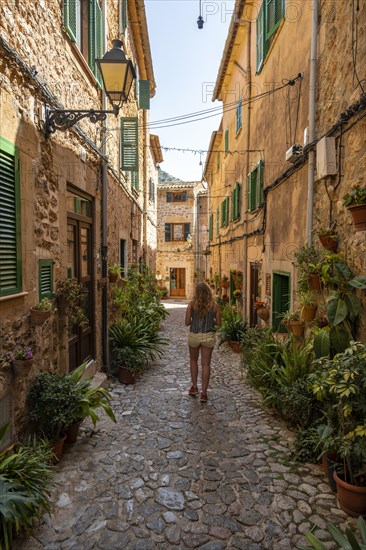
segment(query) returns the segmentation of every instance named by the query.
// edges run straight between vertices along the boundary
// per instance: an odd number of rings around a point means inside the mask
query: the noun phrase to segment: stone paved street
[[[288,451],[292,436],[281,421],[261,409],[259,396],[242,380],[239,367],[239,356],[224,345],[213,353],[212,374],[207,405],[187,395],[190,384],[186,328],[183,322],[186,303],[167,302],[170,314],[163,324],[164,333],[172,340],[160,363],[146,373],[135,386],[112,385],[113,403],[117,418],[117,425],[103,418],[95,435],[86,427],[75,445],[68,447],[60,464],[56,466],[56,486],[53,492],[55,513],[34,531],[33,537],[18,542],[14,547],[20,550],[55,549],[129,549],[133,550],[201,548],[207,550],[236,549],[295,549],[304,540],[303,535],[309,529],[326,540],[325,521],[332,521],[341,526],[350,521],[337,507],[336,500],[319,466],[296,464],[290,461]]]

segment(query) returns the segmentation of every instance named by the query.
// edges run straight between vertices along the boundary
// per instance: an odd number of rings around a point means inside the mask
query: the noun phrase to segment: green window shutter
[[[255,202],[257,207],[261,206],[263,202],[263,164],[264,166],[263,160],[260,160],[257,166],[256,171],[256,200]]]
[[[256,72],[258,73],[261,71],[264,61],[266,53],[265,51],[266,47],[265,34],[265,10],[264,5],[267,0],[264,0],[262,5],[259,11],[258,16],[256,22]]]
[[[220,169],[220,150],[217,155],[217,173]]]
[[[0,296],[13,294],[21,291],[22,280],[21,277],[22,272],[21,249],[20,212],[20,191],[19,162],[18,149],[12,144],[6,140],[0,137]]]
[[[241,216],[241,186],[239,182],[237,182],[236,187],[236,219],[239,219]]]
[[[238,134],[238,132],[242,127],[242,99],[240,99],[237,105],[236,110],[236,131]]]
[[[226,154],[229,150],[229,129],[226,129],[225,132],[225,152]]]
[[[42,300],[44,298],[52,298],[53,294],[53,260],[47,260],[43,259],[39,261],[39,300]]]
[[[78,43],[80,38],[80,7],[79,0],[64,0],[64,24],[67,32],[71,40]]]
[[[269,39],[276,31],[279,26],[281,21],[284,16],[284,0],[265,0],[265,40],[269,41]]]
[[[128,21],[127,0],[120,0],[119,3],[119,11],[120,31],[123,35],[124,34],[126,30]]]
[[[229,210],[230,200],[228,196],[225,200],[225,225],[227,226],[229,222]]]
[[[216,236],[219,236],[220,230],[220,212],[219,208],[217,208],[216,213]]]
[[[131,184],[134,190],[135,189],[137,192],[139,189],[139,174],[138,170],[131,172]]]
[[[137,172],[138,168],[138,121],[137,117],[126,117],[121,119],[121,140],[120,144],[121,148],[121,170],[126,171],[132,171]]]
[[[275,328],[278,332],[285,332],[286,330],[280,322],[283,313],[284,313],[289,309],[290,305],[290,280],[289,275],[285,275],[281,274],[273,273],[273,316],[272,323]]]
[[[103,24],[102,11],[97,0],[89,0],[88,9],[88,63],[91,70],[96,78],[99,85],[102,86],[102,79],[94,59],[103,57],[103,50],[102,46],[103,42]]]
[[[171,242],[172,240],[172,225],[169,223],[165,223],[165,242]]]
[[[231,196],[232,197],[231,204],[231,219],[234,220],[235,220],[235,211],[236,199],[235,201],[236,193],[236,188],[232,191]]]
[[[213,214],[210,214],[209,221],[209,240],[212,241],[213,239]]]
[[[248,175],[247,179],[248,185],[248,201],[247,208],[249,212],[255,211],[256,207],[256,194],[257,172],[257,168],[256,168]]]
[[[139,96],[139,108],[142,109],[149,110],[150,108],[150,80],[139,80],[138,90]]]

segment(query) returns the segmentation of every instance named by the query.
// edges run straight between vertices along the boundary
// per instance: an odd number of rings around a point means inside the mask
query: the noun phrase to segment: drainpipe
[[[246,147],[247,151],[246,156],[246,172],[244,176],[245,183],[250,170],[250,157],[249,159],[251,120],[251,107],[250,103],[251,97],[251,86],[252,82],[251,71],[251,22],[246,20],[247,36],[247,65],[246,70],[247,74],[248,94],[247,123],[247,134]],[[248,278],[248,239],[246,235],[244,235],[243,246],[243,287],[242,306],[243,318],[245,321],[248,317],[247,307],[250,302],[248,298],[249,289]],[[246,210],[244,218],[244,232],[247,232],[248,215]],[[244,190],[244,183],[243,188]]]
[[[315,115],[316,93],[316,76],[317,54],[318,17],[318,0],[313,0],[312,7],[313,11],[312,18],[311,50],[310,67],[310,80],[309,103],[309,142],[312,143],[315,139]],[[308,163],[308,184],[307,207],[306,230],[306,236],[307,244],[311,244],[313,239],[312,231],[313,227],[314,180],[315,166],[315,151],[313,147],[309,150]]]
[[[101,147],[103,156],[102,165],[102,188],[101,229],[102,277],[107,282],[108,269],[107,263],[108,259],[107,223],[107,163],[106,159],[107,151],[107,142],[106,138],[107,126],[107,118],[102,126],[102,143]],[[102,286],[102,319],[101,328],[102,350],[102,368],[105,373],[108,369],[108,313],[107,290],[107,283]],[[103,16],[103,51],[106,51],[106,0],[103,0],[102,10]],[[104,111],[107,107],[107,101],[104,89],[102,89],[102,108]]]

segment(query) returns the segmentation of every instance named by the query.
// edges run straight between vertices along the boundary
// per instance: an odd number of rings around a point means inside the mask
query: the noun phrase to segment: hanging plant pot
[[[307,306],[304,306],[302,309],[302,314],[301,314],[303,322],[304,321],[309,322],[313,320],[315,316],[317,309],[317,305],[311,305]]]
[[[118,375],[119,382],[123,384],[129,385],[130,384],[134,384],[136,380],[136,374],[132,372],[126,368],[122,366],[119,366]]]
[[[305,326],[303,321],[290,321],[289,326],[290,324],[291,330],[291,331],[294,335],[299,337],[303,336],[304,330],[304,326]]]
[[[116,283],[118,279],[118,274],[109,272],[109,282],[112,283]]]
[[[366,517],[366,487],[351,485],[339,477],[336,469],[333,474],[337,487],[337,495],[340,507],[344,511],[350,516],[355,517],[361,516]]]
[[[230,285],[229,281],[222,281],[221,284],[221,286],[225,289],[229,288]]]
[[[259,318],[266,322],[268,321],[270,313],[268,307],[264,307],[256,309],[257,314]]]
[[[349,212],[351,213],[355,230],[356,231],[366,231],[366,204],[361,204],[363,205],[357,205],[348,207]]]
[[[310,289],[316,291],[320,291],[321,289],[321,284],[320,275],[316,273],[310,273],[309,276],[309,285]]]
[[[235,353],[239,353],[241,352],[240,345],[238,341],[229,341],[229,345],[231,348]]]
[[[30,309],[31,322],[32,324],[37,326],[41,325],[50,317],[51,313],[51,311],[46,311],[34,309]]]
[[[320,236],[319,239],[321,243],[324,248],[330,251],[336,252],[338,247],[337,237],[336,237],[334,233],[333,235],[328,235]]]
[[[13,365],[14,375],[20,378],[24,378],[28,376],[31,370],[33,363],[33,359],[23,360],[19,360],[15,359],[12,361]]]

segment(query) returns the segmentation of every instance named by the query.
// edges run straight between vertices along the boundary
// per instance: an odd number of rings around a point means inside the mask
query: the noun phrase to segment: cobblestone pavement
[[[239,357],[225,345],[213,351],[212,376],[206,405],[186,394],[190,384],[186,328],[183,323],[185,303],[167,303],[170,314],[163,324],[165,334],[171,339],[169,347],[159,364],[150,369],[134,386],[112,385],[113,403],[117,418],[117,425],[105,417],[99,424],[99,431],[93,434],[86,428],[76,444],[67,448],[61,462],[55,467],[57,484],[53,492],[54,511],[34,532],[32,537],[18,542],[14,547],[20,550],[55,549],[129,549],[133,550],[202,548],[206,550],[237,549],[294,549],[304,542],[303,534],[310,529],[324,540],[329,539],[324,522],[332,521],[343,527],[349,521],[339,508],[319,466],[294,464],[289,459],[289,446],[293,437],[281,422],[262,410],[258,396],[242,379],[239,367]]]

